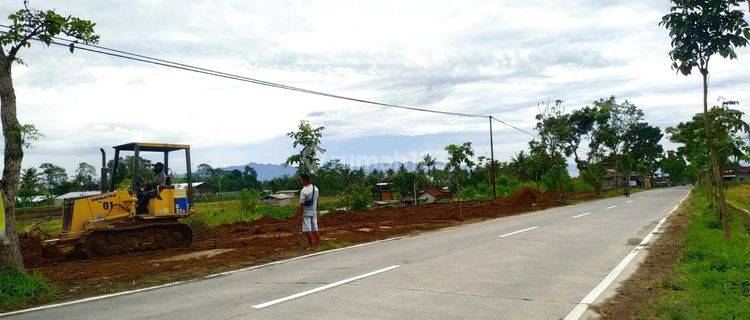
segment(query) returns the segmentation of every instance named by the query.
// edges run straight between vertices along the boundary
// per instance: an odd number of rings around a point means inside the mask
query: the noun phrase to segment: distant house
[[[453,192],[452,192],[446,188],[441,189],[432,187],[425,189],[418,198],[418,202],[423,203],[430,203],[442,200],[451,199],[453,196]]]
[[[724,180],[750,181],[750,167],[744,166],[735,166],[733,167],[729,167],[725,172],[723,176]]]
[[[203,195],[211,194],[215,192],[214,186],[207,182],[192,182],[193,191],[194,195],[200,196]],[[187,183],[176,183],[171,185],[176,189],[187,189]]]
[[[391,190],[390,185],[389,183],[381,182],[382,183],[377,183],[376,185],[379,191],[379,196],[378,200],[381,201],[389,201],[394,199],[394,195],[392,191]]]
[[[610,189],[618,187],[624,187],[626,183],[627,179],[625,175],[618,172],[614,169],[606,168],[604,177],[601,180],[601,185],[602,189]],[[629,185],[632,187],[639,186],[643,186],[643,179],[641,179],[640,175],[636,173],[631,173],[630,178]]]
[[[71,192],[55,197],[53,201],[55,205],[62,205],[65,200],[69,199],[73,199],[86,197],[101,194],[101,191],[77,191],[75,192]]]
[[[284,194],[289,196],[293,198],[298,196],[300,190],[282,190],[278,191],[274,194]]]
[[[272,206],[284,206],[291,205],[291,201],[293,197],[290,196],[286,194],[282,194],[276,193],[278,194],[273,194],[267,195],[262,198],[261,199],[262,202],[268,204]]]

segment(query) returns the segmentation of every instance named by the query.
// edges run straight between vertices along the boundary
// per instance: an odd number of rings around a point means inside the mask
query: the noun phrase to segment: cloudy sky
[[[633,102],[645,110],[647,120],[663,128],[686,120],[701,109],[701,83],[698,75],[683,78],[670,69],[668,34],[657,25],[669,2],[656,0],[398,1],[169,1],[33,0],[31,6],[95,20],[101,45],[310,89],[390,103],[450,111],[488,114],[530,130],[540,101],[562,99],[569,109],[584,106],[599,98],[613,95]],[[15,66],[14,73],[21,122],[35,124],[45,136],[26,154],[25,167],[52,161],[72,171],[78,162],[98,163],[98,148],[134,141],[191,143],[195,164],[206,162],[215,166],[240,165],[248,162],[281,163],[292,152],[290,140],[284,136],[303,118],[326,128],[323,146],[328,151],[326,157],[361,163],[414,159],[428,152],[444,160],[444,145],[472,141],[479,156],[490,153],[487,120],[469,119],[382,108],[253,85],[78,51],[74,55],[59,47],[35,46],[21,54],[28,66]],[[720,98],[743,101],[742,111],[750,112],[750,50],[740,50],[740,60],[714,62],[709,102],[718,103]],[[502,161],[526,147],[529,136],[496,124],[495,151]],[[1,17],[20,8],[21,0],[0,3]]]

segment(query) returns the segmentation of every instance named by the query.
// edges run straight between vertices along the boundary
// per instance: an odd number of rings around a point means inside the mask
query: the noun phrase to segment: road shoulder
[[[667,220],[667,225],[647,249],[648,254],[640,256],[619,278],[621,279],[608,289],[584,315],[582,319],[609,319],[614,320],[640,318],[644,316],[642,313],[650,302],[666,290],[659,282],[674,276],[676,263],[682,253],[683,247],[683,238],[686,232],[689,221],[684,213],[684,206],[680,206]]]

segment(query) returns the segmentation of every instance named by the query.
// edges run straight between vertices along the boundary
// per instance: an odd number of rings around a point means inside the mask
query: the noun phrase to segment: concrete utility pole
[[[494,156],[494,150],[493,131],[492,120],[493,120],[492,116],[489,116],[490,134],[490,138],[491,160],[491,168],[490,173],[491,177],[490,179],[492,187],[493,197],[493,199],[496,199],[496,185],[495,180],[496,176],[496,172]]]

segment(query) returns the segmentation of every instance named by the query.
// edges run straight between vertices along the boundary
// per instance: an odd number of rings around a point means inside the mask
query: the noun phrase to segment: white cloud
[[[460,112],[491,114],[530,130],[538,100],[561,99],[574,108],[613,94],[643,107],[648,120],[663,127],[688,119],[700,109],[700,85],[698,76],[682,77],[670,69],[668,35],[657,24],[669,3],[646,0],[623,1],[589,0],[567,1],[539,0],[522,1],[196,1],[111,1],[75,0],[63,2],[35,0],[30,4],[95,20],[103,45],[287,84],[372,100]],[[73,56],[63,48],[35,46],[22,54],[29,67],[16,66],[15,75],[21,122],[36,124],[46,137],[27,153],[26,167],[50,160],[72,169],[78,161],[97,162],[97,148],[137,140],[191,143],[196,161],[228,166],[253,161],[281,162],[291,150],[286,140],[278,138],[306,118],[327,127],[327,139],[340,149],[328,151],[337,155],[404,155],[416,149],[440,153],[439,145],[458,142],[451,137],[472,138],[484,153],[487,121],[448,117],[383,108],[268,88],[77,51]],[[721,96],[747,102],[750,50],[742,49],[738,61],[715,60],[712,76],[711,102]],[[503,160],[525,146],[524,136],[498,125],[497,154]],[[20,1],[0,3],[0,15],[4,16],[20,7]],[[426,141],[408,137],[433,136],[435,146],[423,147]],[[375,143],[375,139],[394,139],[390,145]],[[373,149],[364,151],[355,145],[371,145]]]

